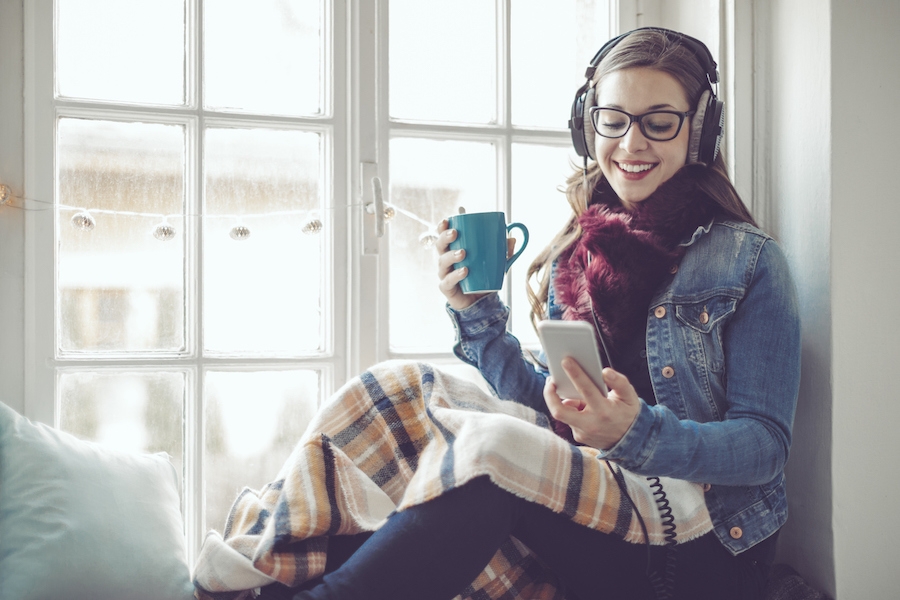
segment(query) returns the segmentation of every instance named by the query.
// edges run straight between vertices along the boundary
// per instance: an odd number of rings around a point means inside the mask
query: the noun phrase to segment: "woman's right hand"
[[[438,238],[435,246],[439,256],[438,263],[439,289],[445,296],[451,308],[455,310],[461,310],[471,305],[486,294],[464,294],[459,284],[461,280],[469,273],[467,268],[454,269],[453,265],[465,259],[465,249],[451,251],[448,246],[457,236],[457,231],[449,228],[449,221],[445,219],[438,225]]]

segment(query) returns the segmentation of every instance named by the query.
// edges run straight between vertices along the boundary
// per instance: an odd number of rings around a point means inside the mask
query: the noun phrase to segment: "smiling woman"
[[[585,164],[569,177],[567,195],[573,210],[567,223],[529,268],[539,281],[533,298],[534,320],[558,319],[590,322],[605,356],[603,378],[609,392],[590,379],[575,360],[563,363],[578,392],[578,399],[563,397],[541,360],[523,361],[520,343],[505,330],[509,311],[495,294],[466,296],[459,287],[467,271],[453,268],[463,255],[448,248],[458,234],[444,223],[438,243],[440,285],[457,331],[456,356],[479,369],[499,396],[547,413],[557,433],[574,443],[598,449],[600,458],[658,483],[663,475],[702,484],[714,531],[675,546],[665,559],[640,561],[626,544],[577,531],[555,537],[541,532],[562,530],[561,516],[519,516],[499,527],[527,543],[579,597],[678,598],[762,598],[778,535],[787,515],[784,473],[799,383],[800,328],[796,295],[782,250],[758,228],[729,180],[720,150],[723,107],[713,86],[719,75],[708,49],[696,39],[671,30],[642,28],[610,40],[594,57],[571,108],[572,141]],[[489,514],[496,490],[478,491],[463,485]],[[441,507],[415,507],[417,523],[440,518]],[[365,555],[341,573],[334,581],[351,581]],[[389,526],[372,538],[412,537]],[[584,558],[605,568],[571,568]],[[318,588],[306,598],[328,598],[327,590]],[[763,501],[771,508],[762,515],[757,509]]]

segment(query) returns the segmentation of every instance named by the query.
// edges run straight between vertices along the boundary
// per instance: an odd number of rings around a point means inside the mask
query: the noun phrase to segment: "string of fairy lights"
[[[297,215],[307,215],[301,229],[302,233],[309,235],[318,235],[325,226],[319,214],[323,209],[312,209],[273,211],[260,214],[229,215],[164,214],[159,213],[90,208],[54,203],[15,196],[8,185],[0,183],[0,206],[30,211],[57,210],[74,212],[69,222],[75,229],[90,232],[98,226],[94,215],[104,214],[158,219],[159,221],[152,231],[152,236],[163,243],[177,238],[177,229],[168,221],[186,218],[213,218],[230,219],[236,222],[229,232],[229,236],[236,241],[247,240],[251,234],[251,227],[245,222],[256,217],[275,217]],[[436,225],[406,209],[384,202],[384,220],[389,223],[398,213],[423,225],[427,229],[417,238],[422,247],[432,247],[437,240]],[[26,204],[30,203],[44,205],[36,208],[15,204],[14,199]],[[348,207],[357,206],[351,203]]]

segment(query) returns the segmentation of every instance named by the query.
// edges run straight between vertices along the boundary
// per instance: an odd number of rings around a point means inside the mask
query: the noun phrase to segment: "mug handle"
[[[523,233],[524,237],[521,247],[507,260],[505,270],[507,272],[513,263],[521,254],[527,246],[529,238],[529,234],[527,229],[522,223],[512,223],[507,226],[506,230],[508,235],[511,229],[516,228],[520,229]]]

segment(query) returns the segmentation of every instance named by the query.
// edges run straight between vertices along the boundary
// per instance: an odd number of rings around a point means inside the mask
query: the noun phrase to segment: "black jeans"
[[[588,600],[593,598],[639,600],[656,598],[647,577],[648,548],[579,525],[545,507],[524,500],[494,485],[487,477],[480,477],[431,501],[393,515],[382,528],[372,534],[333,537],[329,541],[327,575],[304,585],[299,593],[276,584],[264,590],[262,598],[293,598],[297,600],[448,600],[456,595],[478,576],[504,540],[512,534],[537,554],[566,583],[567,597]],[[762,597],[773,557],[769,551],[763,556],[746,553],[734,558],[711,533],[676,547],[675,598],[698,600],[757,600]],[[664,552],[663,548],[653,547],[654,554]]]

